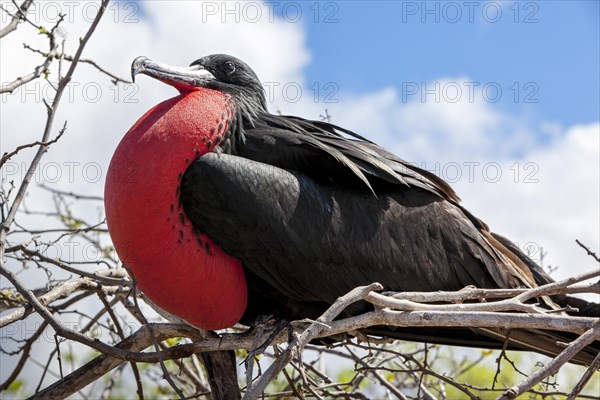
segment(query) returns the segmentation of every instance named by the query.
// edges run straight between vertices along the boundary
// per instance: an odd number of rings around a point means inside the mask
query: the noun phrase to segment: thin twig
[[[577,383],[568,397],[567,400],[573,400],[577,399],[583,389],[592,377],[594,373],[600,369],[600,353],[598,353],[593,361]]]
[[[16,149],[10,152],[5,152],[0,159],[0,167],[7,161],[21,150],[37,146],[42,146],[46,148],[52,144],[56,143],[60,139],[64,133],[66,129],[66,120],[61,130],[60,130],[58,135],[53,139],[49,141],[45,142],[36,141],[34,142],[18,146]]]
[[[100,196],[94,196],[78,194],[70,191],[63,191],[53,188],[47,186],[43,184],[40,184],[37,186],[52,193],[64,196],[71,197],[77,200],[87,200],[104,201],[104,198]]]
[[[128,287],[128,285],[122,285],[128,281],[123,281],[111,288],[101,286],[95,279],[88,277],[84,277],[61,282],[45,294],[38,296],[33,295],[41,305],[46,306],[56,301],[67,297],[76,291],[81,290],[103,290],[107,293],[111,292],[114,293],[122,287]],[[24,318],[32,312],[34,308],[29,304],[19,307],[10,313],[0,317],[0,328],[16,321]],[[97,271],[96,276],[106,273],[116,277],[117,276],[125,277],[124,272],[117,270]],[[22,302],[27,302],[26,296]]]
[[[587,345],[600,338],[600,321],[596,321],[594,326],[570,344],[557,356],[542,368],[530,375],[527,379],[505,391],[497,400],[506,400],[513,399],[525,392],[549,376],[554,374],[566,363]]]
[[[303,346],[313,339],[327,327],[323,324],[329,324],[336,317],[350,304],[364,299],[372,290],[380,290],[384,287],[377,282],[368,286],[359,287],[354,289],[347,294],[337,299],[331,307],[316,320],[320,323],[312,323],[301,335],[297,336],[284,352],[275,361],[252,387],[249,387],[243,399],[256,399],[260,394],[275,377],[292,359],[297,354],[302,352]]]
[[[576,243],[587,252],[588,255],[592,257],[599,263],[600,263],[600,257],[599,257],[586,246],[583,243],[576,239]]]
[[[17,10],[17,11],[12,17],[11,21],[5,27],[0,30],[0,39],[12,32],[16,30],[19,23],[23,22],[25,20],[27,11],[33,2],[33,0],[25,0]],[[6,12],[8,11],[2,9]]]

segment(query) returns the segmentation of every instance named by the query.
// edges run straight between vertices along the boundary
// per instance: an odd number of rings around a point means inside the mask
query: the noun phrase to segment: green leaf
[[[19,391],[23,386],[23,381],[19,379],[16,379],[11,383],[7,389],[8,392],[12,392],[15,393]]]
[[[175,338],[169,338],[166,340],[167,344],[171,347],[176,345],[180,343],[182,339],[181,337],[177,337]]]

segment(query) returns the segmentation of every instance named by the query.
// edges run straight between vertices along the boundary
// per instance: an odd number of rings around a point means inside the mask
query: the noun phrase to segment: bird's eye
[[[222,70],[228,75],[229,75],[233,74],[236,70],[236,68],[235,64],[231,61],[226,61],[223,65]]]

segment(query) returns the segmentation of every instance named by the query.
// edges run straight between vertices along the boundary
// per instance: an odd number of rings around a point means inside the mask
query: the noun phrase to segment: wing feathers
[[[323,155],[332,157],[354,174],[373,192],[373,180],[378,179],[389,183],[419,187],[448,200],[458,203],[460,200],[448,184],[430,172],[423,170],[400,159],[379,146],[350,131],[322,121],[311,121],[296,117],[261,114],[254,122],[254,127],[246,130],[245,135],[247,141],[264,142],[258,146],[263,148],[261,152],[251,151],[254,146],[250,143],[250,149],[240,149],[237,154],[247,157],[248,151],[252,153],[251,159],[259,161],[275,161],[273,157],[278,157],[276,165],[284,167],[293,167],[294,161],[311,159],[311,162],[329,164]],[[329,169],[324,167],[320,173],[327,174],[339,172],[339,168]],[[266,146],[276,151],[264,152]],[[353,138],[348,140],[342,133]],[[265,143],[265,137],[269,137],[269,142]]]

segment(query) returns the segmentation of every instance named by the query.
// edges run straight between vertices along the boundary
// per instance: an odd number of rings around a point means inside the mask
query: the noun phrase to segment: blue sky
[[[440,79],[466,76],[479,87],[489,87],[489,101],[510,114],[527,116],[534,121],[551,121],[563,125],[594,122],[600,120],[600,2],[595,0],[579,1],[364,1],[275,1],[250,3],[269,4],[269,9],[282,20],[292,24],[301,24],[306,35],[306,46],[311,54],[311,60],[303,72],[308,84],[334,82],[339,89],[338,99],[343,101],[345,95],[370,92],[393,86],[409,100],[421,95],[421,88],[417,93],[406,91],[414,88],[413,83],[434,82]],[[467,95],[469,88],[463,86],[463,95]],[[142,13],[145,6],[140,1]]]
[[[551,120],[565,125],[598,121],[600,112],[599,3],[595,1],[475,2],[470,6],[465,2],[424,2],[364,1],[320,2],[316,7],[313,1],[288,5],[283,2],[274,2],[273,9],[290,22],[295,20],[296,5],[302,4],[302,18],[312,59],[305,71],[308,82],[337,82],[341,93],[359,93],[393,86],[400,90],[410,82],[432,82],[443,77],[467,76],[482,86],[488,84],[499,85],[503,92],[496,105],[513,114],[526,113],[535,119]],[[497,14],[497,5],[501,5],[501,15]],[[497,95],[490,91],[490,101]],[[526,103],[527,98],[538,102]],[[515,81],[520,88],[517,95]]]

